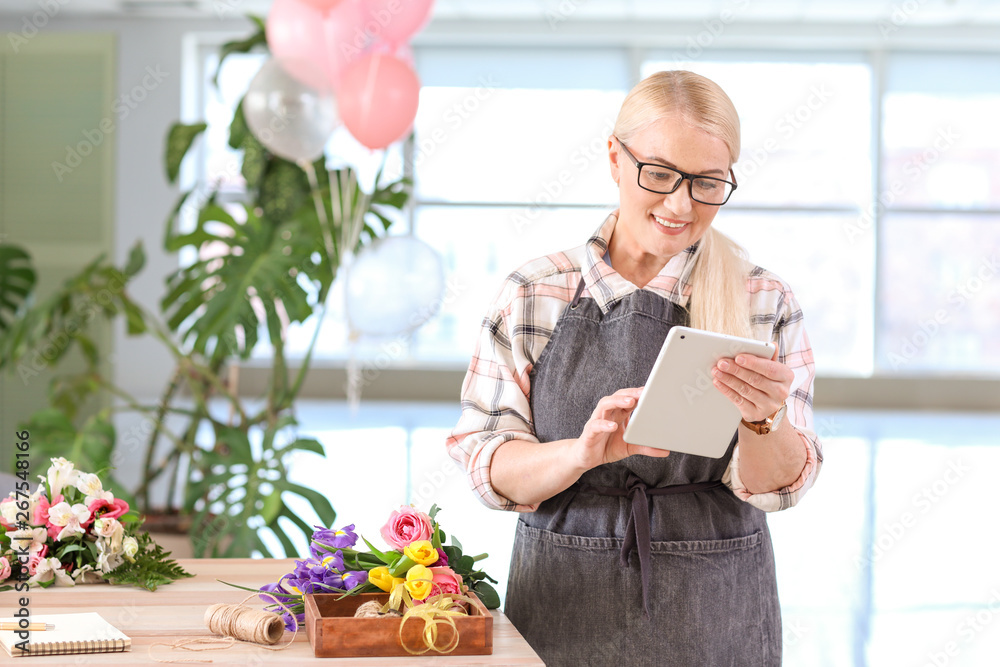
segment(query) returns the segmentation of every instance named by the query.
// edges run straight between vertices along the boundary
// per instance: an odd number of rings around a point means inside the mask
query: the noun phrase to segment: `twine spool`
[[[215,634],[257,644],[274,645],[282,638],[285,627],[280,615],[240,605],[217,603],[207,609],[204,618],[205,625]]]
[[[214,661],[203,659],[165,659],[153,655],[153,648],[157,646],[166,646],[172,649],[182,649],[188,651],[202,651],[223,650],[233,647],[237,641],[254,644],[268,650],[277,651],[288,649],[298,633],[299,625],[295,620],[295,631],[286,643],[278,647],[272,646],[282,637],[285,628],[282,617],[276,613],[263,611],[244,606],[246,602],[260,594],[252,593],[237,605],[217,603],[206,609],[204,620],[207,627],[220,637],[203,637],[180,640],[171,644],[161,643],[150,644],[149,655],[152,660],[159,663],[210,663]],[[283,610],[290,614],[290,610],[279,600],[275,599],[275,603]]]

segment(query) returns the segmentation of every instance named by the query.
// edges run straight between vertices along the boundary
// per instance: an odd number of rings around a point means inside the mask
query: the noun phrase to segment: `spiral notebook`
[[[0,643],[10,657],[118,652],[131,651],[131,639],[95,612],[69,614],[32,614],[30,618],[32,623],[53,623],[56,629],[30,633],[29,640],[25,643],[15,631],[0,631]],[[0,618],[0,621],[17,621],[15,618]]]

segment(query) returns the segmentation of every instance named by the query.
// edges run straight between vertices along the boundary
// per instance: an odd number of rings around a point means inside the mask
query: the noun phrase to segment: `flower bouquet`
[[[486,553],[475,556],[464,555],[461,544],[453,535],[449,546],[444,545],[446,535],[435,518],[439,509],[435,504],[427,514],[405,505],[392,513],[380,533],[391,549],[379,550],[362,537],[368,551],[354,550],[359,538],[353,524],[337,529],[316,528],[310,543],[311,558],[296,561],[295,569],[275,583],[259,588],[260,598],[277,610],[279,600],[286,609],[283,613],[286,628],[292,632],[305,621],[303,594],[332,593],[344,596],[381,591],[391,595],[381,611],[419,610],[421,605],[429,605],[448,614],[463,613],[461,602],[472,590],[487,609],[499,608],[499,596],[489,582],[498,582],[476,566],[477,562],[487,557]]]
[[[126,502],[105,489],[98,475],[77,470],[72,463],[61,457],[51,459],[51,465],[34,493],[30,493],[26,474],[19,472],[16,490],[0,502],[0,591],[15,589],[22,592],[34,585],[45,587],[104,582],[135,586],[151,590],[180,578],[193,576],[185,571],[144,532],[138,530],[143,520]]]

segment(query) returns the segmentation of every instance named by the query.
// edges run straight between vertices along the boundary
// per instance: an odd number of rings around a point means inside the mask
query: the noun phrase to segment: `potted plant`
[[[373,192],[364,192],[350,167],[327,172],[323,158],[304,166],[270,153],[248,129],[240,104],[230,128],[229,145],[243,152],[242,172],[247,184],[247,199],[240,204],[221,204],[214,189],[202,200],[191,191],[182,194],[166,222],[164,249],[175,254],[193,248],[199,259],[166,277],[166,292],[155,310],[130,297],[128,283],[143,268],[145,253],[137,244],[122,268],[99,256],[45,300],[35,299],[29,258],[23,249],[5,246],[0,254],[0,368],[12,369],[53,335],[67,339],[48,363],[57,364],[74,346],[84,354],[85,370],[58,376],[50,386],[50,406],[31,415],[26,424],[32,434],[36,455],[67,456],[80,467],[97,471],[113,469],[116,457],[142,453],[142,477],[131,501],[140,512],[180,517],[191,537],[195,556],[248,556],[254,551],[277,557],[261,537],[262,529],[273,532],[286,556],[297,554],[283,518],[309,538],[314,529],[286,505],[287,495],[301,496],[328,527],[335,521],[335,511],[323,493],[288,481],[287,456],[301,450],[324,454],[320,442],[297,434],[294,404],[306,378],[319,333],[319,325],[296,372],[290,370],[285,345],[287,327],[316,315],[320,323],[344,250],[356,251],[386,231],[410,197],[410,183],[405,177],[385,182],[380,169]],[[143,404],[100,371],[104,353],[88,335],[94,317],[81,318],[82,309],[106,319],[125,316],[128,334],[151,336],[167,348],[176,364],[156,403]],[[229,380],[229,369],[247,358],[261,338],[271,343],[268,389],[252,409]],[[180,165],[206,124],[173,125],[166,142],[166,169],[169,182],[176,182]],[[149,428],[123,439],[116,434],[111,416],[120,410],[141,414]],[[266,46],[263,21],[255,19],[258,29],[250,38],[225,45],[222,55]],[[116,399],[86,417],[80,410],[85,401],[96,395]],[[181,214],[194,211],[194,228],[180,229]],[[151,494],[153,483],[166,479],[166,495]],[[314,178],[315,172],[328,173],[323,185]]]

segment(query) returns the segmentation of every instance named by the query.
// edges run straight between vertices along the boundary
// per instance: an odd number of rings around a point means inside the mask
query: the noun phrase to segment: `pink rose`
[[[449,567],[442,566],[427,568],[431,574],[433,583],[428,598],[436,595],[447,594],[460,595],[466,591],[467,589],[462,582],[462,578]]]
[[[34,576],[39,565],[42,562],[46,559],[44,554],[40,552],[30,556],[28,562],[28,572],[29,576]]]
[[[126,513],[129,509],[127,502],[121,499],[115,499],[111,501],[100,499],[96,499],[88,506],[92,517],[86,522],[80,524],[87,527],[93,520],[101,518],[112,518],[116,519]]]
[[[428,515],[408,506],[401,506],[399,511],[393,511],[387,522],[381,529],[381,534],[385,541],[395,549],[402,550],[413,542],[421,540],[431,540],[433,532],[432,522]]]
[[[33,520],[33,524],[39,526],[44,526],[48,524],[49,509],[54,505],[64,501],[63,494],[58,494],[51,503],[44,495],[40,495],[37,505],[36,504]]]
[[[11,573],[11,566],[9,560],[5,557],[0,557],[0,582],[2,582],[9,578]]]

